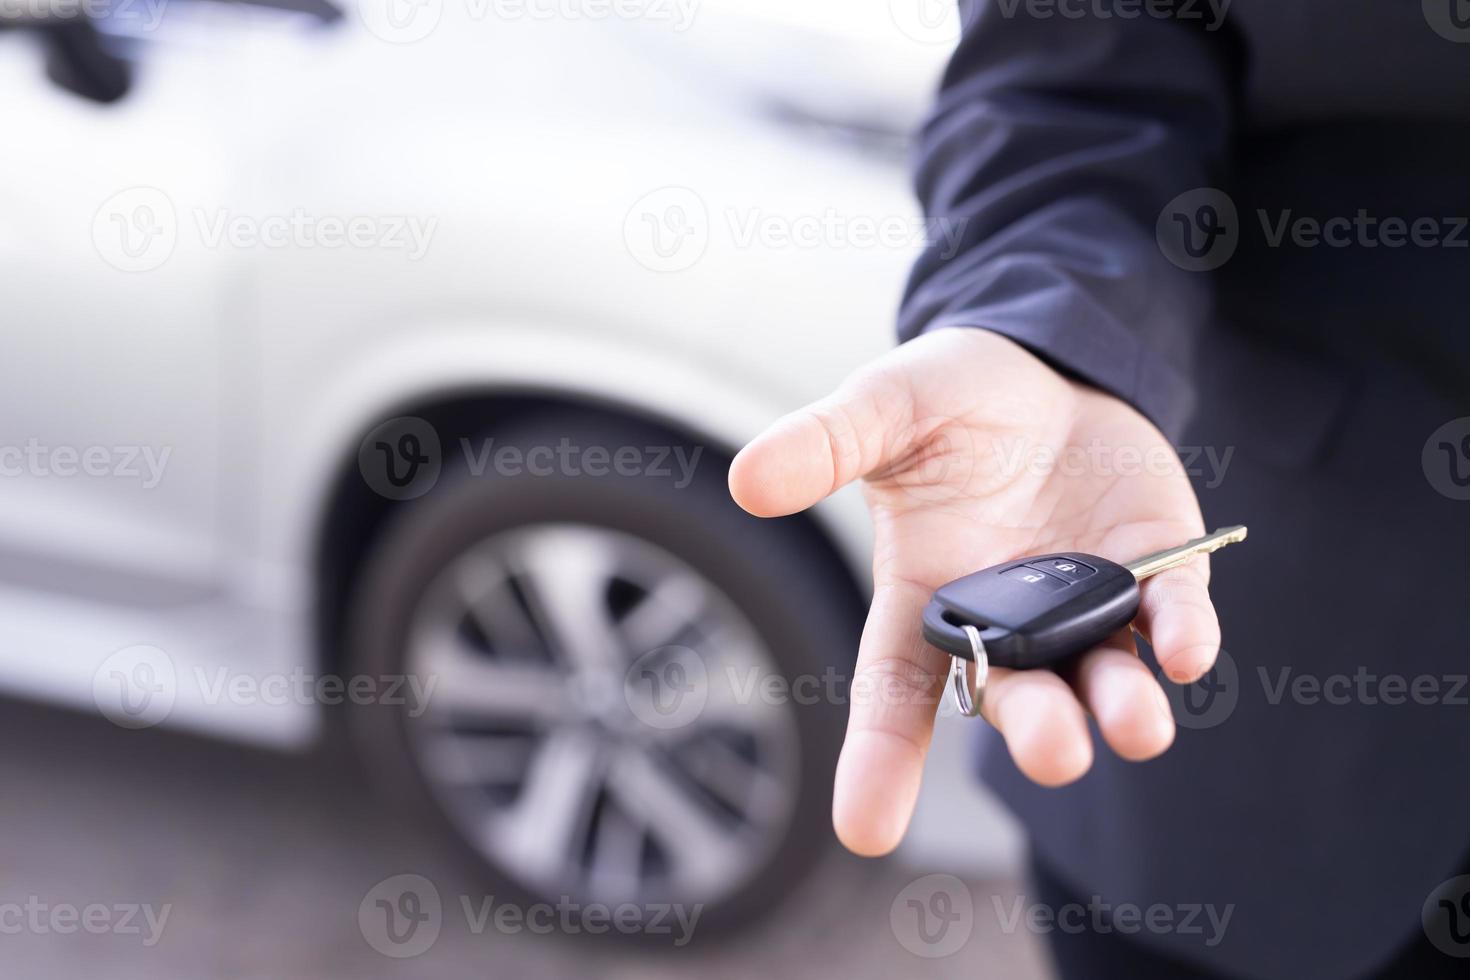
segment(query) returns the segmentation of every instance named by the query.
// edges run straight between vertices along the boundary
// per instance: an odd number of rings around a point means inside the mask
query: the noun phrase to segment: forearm
[[[1006,18],[992,3],[968,30],[946,77],[936,108],[921,137],[917,187],[927,213],[947,230],[916,264],[899,321],[902,338],[943,326],[979,326],[1008,335],[1060,368],[1131,401],[1168,433],[1177,434],[1192,410],[1191,357],[1194,339],[1210,315],[1209,277],[1179,269],[1164,256],[1155,237],[1155,224],[1163,206],[1180,192],[1218,182],[1230,126],[1224,39],[1185,24],[1155,20]]]

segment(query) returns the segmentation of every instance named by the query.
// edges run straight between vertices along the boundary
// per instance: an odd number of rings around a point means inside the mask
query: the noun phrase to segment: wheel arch
[[[356,449],[378,423],[401,416],[419,417],[431,424],[445,446],[463,438],[482,438],[503,432],[539,416],[573,413],[592,419],[609,419],[701,445],[723,470],[736,452],[727,440],[648,408],[581,392],[507,386],[476,386],[430,393],[400,401],[365,420],[341,452],[318,513],[310,555],[314,602],[313,640],[319,664],[328,672],[344,666],[343,633],[353,583],[377,538],[401,507],[412,502],[396,502],[374,492],[361,477]],[[844,534],[845,518],[834,505],[824,504],[791,520],[794,532],[809,536],[821,561],[828,562],[860,615],[869,588],[866,570],[857,561],[861,546]]]

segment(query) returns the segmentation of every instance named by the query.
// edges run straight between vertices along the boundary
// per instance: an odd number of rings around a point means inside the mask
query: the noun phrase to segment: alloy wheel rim
[[[799,745],[794,712],[771,653],[735,602],[694,567],[648,541],[615,530],[580,524],[541,524],[496,534],[460,554],[431,583],[411,620],[406,667],[431,694],[418,716],[407,718],[410,743],[432,792],[473,847],[518,883],[544,895],[600,901],[712,903],[732,893],[769,859],[785,833],[797,793]]]

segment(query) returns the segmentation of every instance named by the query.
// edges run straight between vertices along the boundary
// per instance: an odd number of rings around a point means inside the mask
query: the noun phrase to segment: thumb
[[[905,455],[911,447],[914,404],[910,389],[886,357],[852,375],[830,395],[776,421],[748,444],[735,458],[729,472],[729,486],[733,499],[747,512],[760,517],[784,516],[808,508],[843,486]]]

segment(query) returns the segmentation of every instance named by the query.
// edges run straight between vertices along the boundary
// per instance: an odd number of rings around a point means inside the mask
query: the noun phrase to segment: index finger
[[[939,703],[947,677],[949,657],[926,644],[917,625],[932,590],[919,583],[889,577],[878,586],[860,645],[847,734],[837,768],[833,808],[834,827],[843,844],[858,855],[875,856],[890,852],[904,836],[916,802]],[[1092,764],[1092,746],[1084,712],[1073,691],[1054,671],[1015,671],[993,668],[981,703],[984,716],[1002,735],[1019,768],[1032,780],[1047,786],[1063,785],[1082,776]]]
[[[852,686],[849,722],[835,777],[832,820],[838,837],[849,850],[867,857],[890,852],[903,837],[917,800],[924,762],[932,736],[936,709],[946,676],[947,657],[925,644],[917,625],[931,590],[913,582],[892,579],[877,583],[863,634]]]

